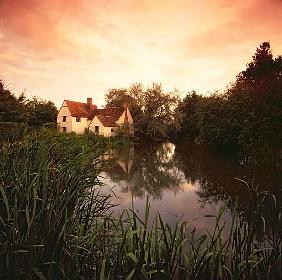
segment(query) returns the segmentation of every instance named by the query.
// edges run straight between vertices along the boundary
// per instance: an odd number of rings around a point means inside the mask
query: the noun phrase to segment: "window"
[[[68,117],[64,116],[63,117],[63,122],[66,122],[66,118]]]
[[[111,128],[111,132],[114,132],[114,128]]]
[[[95,126],[95,133],[99,133],[99,126]]]
[[[66,133],[66,127],[62,127],[64,133],[65,131]]]
[[[80,117],[76,117],[76,122],[81,122],[81,118]]]

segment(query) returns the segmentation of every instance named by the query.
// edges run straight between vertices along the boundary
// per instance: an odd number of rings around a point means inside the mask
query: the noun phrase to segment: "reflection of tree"
[[[259,185],[259,190],[267,190],[277,194],[281,187],[282,177],[281,168],[280,170],[273,168],[258,168],[242,166],[239,165],[236,159],[224,156],[207,148],[191,144],[187,145],[187,144],[180,143],[176,145],[174,157],[174,161],[178,168],[182,170],[185,175],[187,181],[193,183],[198,182],[200,186],[200,190],[197,192],[202,202],[211,201],[217,202],[221,200],[225,200],[228,197],[238,197],[243,204],[248,198],[248,187],[240,181],[236,180],[236,178],[241,178],[251,185]]]
[[[116,151],[116,156],[111,162],[106,172],[113,182],[117,183],[122,189],[122,191],[127,192],[130,190],[134,197],[143,197],[147,193],[154,198],[161,198],[163,190],[170,190],[176,192],[178,191],[181,181],[182,175],[173,163],[174,145],[167,143],[139,143],[134,148],[134,154],[127,146],[127,150],[121,149]],[[124,170],[128,170],[128,172],[124,172]]]
[[[109,153],[106,173],[115,184],[120,188],[122,192],[131,192],[134,197],[143,198],[146,193],[155,198],[161,199],[163,192],[167,190],[172,191],[176,193],[181,187],[182,183],[198,184],[199,188],[196,192],[200,202],[203,206],[207,203],[214,205],[226,200],[231,197],[230,207],[234,207],[234,202],[238,198],[239,206],[243,214],[248,207],[250,191],[244,182],[235,179],[239,178],[244,180],[251,185],[255,186],[259,185],[258,191],[262,191],[266,190],[277,195],[277,202],[280,203],[279,189],[281,188],[282,176],[281,167],[280,170],[273,168],[254,168],[239,165],[236,159],[224,156],[212,150],[198,145],[178,143],[175,145],[167,143],[139,143],[132,147],[125,147],[114,150]],[[277,217],[267,212],[267,206],[262,211],[266,221],[266,227]]]
[[[276,196],[276,202],[281,204],[281,192],[280,192],[282,181],[282,170],[278,168],[258,168],[247,166],[240,166],[237,160],[233,158],[223,156],[223,155],[204,147],[196,146],[198,145],[178,143],[175,148],[174,161],[178,168],[184,172],[187,181],[192,183],[199,182],[199,188],[197,192],[199,200],[203,205],[206,203],[218,203],[232,197],[229,207],[233,207],[236,199],[238,199],[239,206],[244,216],[248,213],[244,212],[248,207],[251,199],[249,196],[254,195],[245,183],[235,178],[239,178],[248,183],[250,188],[254,188],[258,186],[258,192],[268,191]],[[261,213],[266,219],[266,228],[274,224],[273,219],[278,219],[278,214],[274,215],[268,206],[273,202],[270,194],[261,206]],[[264,195],[263,193],[258,196]]]

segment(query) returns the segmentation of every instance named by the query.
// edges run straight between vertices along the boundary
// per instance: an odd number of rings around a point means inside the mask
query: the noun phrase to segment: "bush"
[[[0,142],[13,141],[20,139],[28,129],[26,125],[22,123],[4,122],[0,122]]]

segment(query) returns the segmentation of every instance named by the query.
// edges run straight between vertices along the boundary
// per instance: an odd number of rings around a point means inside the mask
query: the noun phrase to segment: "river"
[[[259,191],[267,191],[279,196],[282,186],[282,172],[281,167],[271,168],[257,168],[240,164],[240,160],[234,157],[226,156],[214,150],[189,143],[150,143],[146,142],[132,145],[109,151],[107,167],[101,176],[105,187],[112,190],[116,195],[115,201],[118,205],[115,211],[119,212],[126,208],[134,207],[142,217],[147,195],[150,202],[150,211],[152,219],[159,212],[169,224],[173,225],[180,219],[189,221],[200,231],[212,230],[215,219],[207,216],[216,215],[220,206],[230,197],[234,199],[237,198],[242,208],[248,203],[249,187],[257,187]],[[222,219],[230,220],[229,214],[227,210]]]

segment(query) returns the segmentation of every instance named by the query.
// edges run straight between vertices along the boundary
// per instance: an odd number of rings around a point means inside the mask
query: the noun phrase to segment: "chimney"
[[[128,108],[128,102],[124,102],[123,105],[123,107],[126,111]]]
[[[87,98],[87,107],[90,111],[92,108],[92,98]]]

